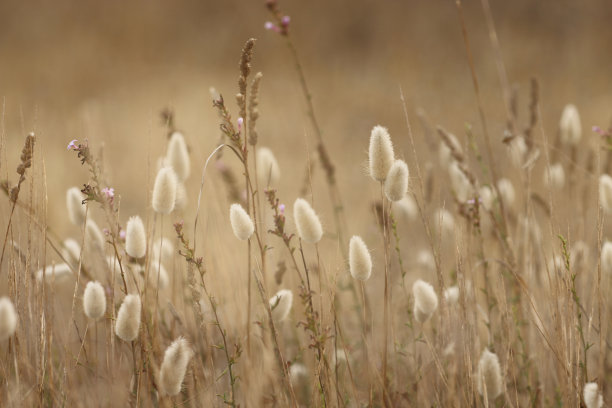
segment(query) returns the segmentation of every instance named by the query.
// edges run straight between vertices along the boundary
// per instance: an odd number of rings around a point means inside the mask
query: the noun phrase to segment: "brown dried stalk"
[[[0,268],[2,264],[4,257],[13,215],[15,210],[18,198],[22,183],[25,181],[25,171],[32,166],[32,159],[34,151],[35,137],[34,133],[31,133],[26,136],[24,147],[23,147],[20,159],[21,161],[16,170],[17,174],[19,174],[17,185],[10,189],[9,198],[12,203],[11,211],[9,217],[2,252],[0,256]],[[1,268],[0,273],[3,272]]]

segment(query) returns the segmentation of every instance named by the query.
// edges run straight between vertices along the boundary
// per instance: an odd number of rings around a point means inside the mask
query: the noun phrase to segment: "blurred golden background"
[[[162,234],[177,241],[171,224],[184,218],[188,237],[197,236],[197,255],[205,258],[211,292],[217,296],[231,332],[239,339],[245,318],[246,246],[231,234],[226,186],[213,165],[203,192],[201,221],[196,235],[192,229],[203,163],[220,142],[219,120],[209,90],[213,87],[224,96],[234,121],[238,115],[234,95],[237,93],[238,63],[246,39],[257,38],[252,72],[262,71],[258,146],[272,147],[282,173],[277,196],[287,205],[289,233],[294,232],[290,209],[304,184],[307,159],[312,159],[313,206],[320,216],[325,234],[321,246],[321,276],[337,279],[341,291],[350,278],[340,248],[347,249],[348,237],[356,233],[371,245],[375,268],[368,289],[375,301],[382,291],[383,246],[371,206],[378,199],[380,186],[365,173],[370,130],[377,124],[389,127],[397,158],[405,159],[410,169],[411,188],[417,185],[415,158],[409,138],[399,88],[403,91],[416,142],[416,156],[432,187],[424,218],[435,220],[438,208],[455,208],[445,165],[438,165],[439,138],[432,126],[441,125],[455,134],[467,150],[466,125],[471,123],[475,139],[484,152],[483,131],[455,0],[278,0],[282,11],[291,18],[289,28],[312,95],[325,143],[334,164],[348,226],[343,242],[336,237],[332,208],[324,173],[314,151],[317,141],[306,111],[305,101],[289,50],[282,35],[264,29],[265,22],[271,19],[263,0],[0,1],[0,179],[14,182],[25,135],[33,130],[37,135],[33,164],[20,200],[34,207],[37,218],[61,239],[81,236],[81,230],[67,221],[66,189],[89,182],[87,167],[80,165],[75,152],[65,149],[71,140],[88,140],[97,157],[102,157],[104,173],[120,199],[119,219],[123,226],[130,215],[140,214],[149,228],[163,224]],[[464,1],[463,13],[499,176],[512,180],[519,196],[512,211],[510,244],[520,251],[532,241],[523,239],[521,221],[529,214],[538,228],[546,228],[546,236],[531,264],[516,266],[532,285],[531,293],[548,313],[547,304],[572,303],[568,291],[564,299],[538,281],[549,265],[540,265],[560,250],[554,234],[561,232],[572,242],[580,240],[599,255],[599,226],[607,240],[612,227],[599,223],[596,185],[600,168],[588,170],[602,139],[590,130],[594,124],[606,129],[612,118],[612,3],[609,0],[489,0],[510,85],[517,86],[519,121],[522,126],[529,122],[530,78],[538,78],[541,124],[534,138],[542,155],[531,173],[514,166],[502,142],[507,118],[495,58],[480,0]],[[163,219],[156,218],[149,203],[158,158],[166,154],[167,130],[160,117],[161,109],[174,110],[177,128],[184,133],[191,152],[191,176],[186,183],[188,207]],[[396,293],[417,276],[434,282],[433,267],[427,271],[418,257],[421,249],[429,248],[424,227],[418,222],[398,227],[409,274],[394,283]],[[473,253],[466,253],[468,277],[474,278],[481,263],[467,223],[455,224],[456,237],[440,248],[440,268],[448,282],[455,282],[460,245]],[[527,341],[533,347],[529,362],[542,379],[524,379],[526,384],[543,383],[545,399],[556,394],[562,372],[535,327],[530,323]],[[59,260],[20,207],[12,219],[12,239],[24,248],[35,248],[27,266],[33,270]],[[579,147],[570,153],[553,147],[562,110],[573,102],[580,112],[583,134]],[[570,188],[550,193],[542,187],[544,153],[555,152],[571,177]],[[270,283],[278,263],[287,257],[277,237],[268,236],[271,251],[266,271]],[[80,339],[63,325],[53,332],[58,350],[78,349]],[[493,318],[497,345],[514,346],[502,322],[509,310],[508,303]],[[471,328],[477,340],[461,351],[475,361],[485,343],[485,329],[482,324]],[[394,299],[398,327],[411,314],[412,300],[407,292]],[[244,390],[259,380],[265,396],[268,384],[259,375],[259,365],[240,365],[247,380]],[[102,401],[124,400],[101,385],[92,393]],[[508,300],[502,273],[495,274],[495,297]],[[593,275],[580,274],[585,299],[592,299]],[[242,187],[239,162],[226,150],[223,162],[234,170]],[[71,288],[52,300],[66,309],[66,301],[78,293]],[[570,317],[572,313],[544,314],[544,322],[554,328],[556,316]],[[347,318],[348,334],[358,339],[358,322]],[[458,337],[467,330],[458,324],[447,332],[448,339]],[[175,254],[175,275],[180,278],[185,261]],[[475,173],[483,172],[472,151],[467,156]],[[543,216],[549,198],[556,205],[554,217]],[[85,385],[92,380],[71,369],[70,376]],[[598,372],[591,368],[590,381],[595,374],[610,373],[601,357]],[[288,273],[282,287],[297,287],[295,275]],[[416,112],[424,111],[431,127],[427,133]],[[92,218],[104,225],[99,206],[92,206]],[[10,200],[0,200],[0,213],[9,214]],[[372,316],[381,315],[381,302],[373,302]],[[497,246],[492,234],[485,237],[488,250]],[[456,379],[471,375],[472,367],[456,372]],[[270,211],[267,207],[258,225],[269,223]],[[7,231],[8,216],[0,217],[0,231]],[[530,193],[543,191],[533,208]],[[125,394],[127,389],[119,380],[111,385]],[[180,297],[179,313],[187,312],[185,298]],[[506,366],[524,375],[512,359]],[[602,333],[610,333],[604,311]],[[199,331],[185,332],[198,342]],[[131,374],[124,370],[121,379],[128,383]],[[575,327],[574,320],[567,319],[567,331]],[[281,288],[280,283],[271,283],[270,292]],[[212,402],[217,389],[207,388]],[[522,390],[521,402],[527,402],[528,393]],[[523,180],[533,175],[533,187]],[[298,354],[288,346],[289,358]],[[576,396],[573,384],[565,385]],[[21,298],[21,310],[25,310],[25,298]],[[597,355],[590,353],[591,367]],[[158,240],[160,231],[149,235]]]
[[[193,174],[198,174],[204,159],[218,142],[218,121],[208,91],[213,85],[233,106],[240,49],[248,37],[258,38],[252,69],[264,72],[261,94],[260,144],[273,146],[284,170],[297,166],[302,175],[308,140],[312,151],[314,141],[293,64],[282,37],[263,28],[269,17],[263,1],[110,1],[103,2],[83,1],[1,1],[0,6],[0,94],[3,98],[3,120],[9,168],[14,168],[24,133],[35,129],[45,153],[47,178],[61,190],[84,181],[85,173],[65,148],[69,140],[88,138],[97,148],[104,142],[105,158],[116,190],[132,192],[123,198],[123,206],[141,208],[150,185],[130,186],[163,152],[166,134],[157,113],[167,105],[175,110],[178,127],[184,131],[195,153]],[[347,181],[359,178],[370,128],[378,122],[390,128],[404,157],[409,155],[399,90],[402,86],[418,138],[422,137],[414,111],[423,108],[433,124],[441,124],[460,135],[468,121],[480,132],[477,107],[455,1],[307,1],[282,0],[279,7],[292,18],[290,28],[314,98],[314,104],[331,154],[343,165],[338,177]],[[510,83],[518,85],[522,118],[526,120],[530,77],[536,77],[540,82],[543,125],[552,136],[563,106],[570,102],[578,105],[587,139],[593,124],[606,125],[610,119],[612,56],[612,4],[604,0],[523,1],[493,1],[491,6]],[[489,126],[498,148],[505,121],[502,94],[480,1],[466,1],[463,8]],[[49,213],[63,211],[64,202],[49,202]]]

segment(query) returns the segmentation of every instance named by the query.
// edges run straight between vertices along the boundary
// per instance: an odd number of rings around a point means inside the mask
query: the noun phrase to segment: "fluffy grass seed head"
[[[519,168],[523,166],[529,149],[526,143],[524,138],[521,136],[517,136],[512,139],[508,144],[509,154],[515,167]]]
[[[392,203],[392,207],[394,214],[398,215],[406,221],[413,221],[417,219],[418,215],[418,208],[414,199],[410,195],[406,195],[400,200]]]
[[[358,280],[365,281],[371,276],[372,268],[372,261],[370,253],[362,238],[358,236],[353,236],[350,241],[349,246],[349,266],[352,277]]]
[[[188,199],[187,190],[184,183],[183,182],[179,182],[178,184],[177,182],[177,188],[175,200],[174,210],[176,211],[180,211],[184,210],[187,206],[188,202]]]
[[[503,380],[498,356],[487,349],[485,349],[482,354],[478,364],[477,381],[478,392],[482,395],[484,395],[485,391],[489,401],[492,401],[500,395],[503,391]]]
[[[561,163],[555,163],[546,168],[544,172],[544,183],[550,187],[555,190],[559,190],[563,188],[565,184],[565,172],[563,167]]]
[[[600,204],[605,212],[609,214],[612,213],[612,177],[606,174],[601,174],[599,181],[599,196]]]
[[[436,266],[434,257],[430,250],[426,249],[421,249],[418,253],[416,259],[418,265],[427,271],[435,271]]]
[[[151,284],[155,287],[159,284],[158,290],[162,290],[169,286],[170,279],[166,269],[163,264],[159,264],[158,260],[154,260],[151,264],[151,269],[149,273],[149,280]]]
[[[597,383],[593,382],[585,384],[583,391],[584,402],[587,408],[599,408],[603,407],[604,402],[603,397],[599,391]]]
[[[248,240],[254,232],[254,225],[252,220],[248,213],[244,209],[240,204],[235,203],[230,206],[230,221],[234,234],[238,239],[243,240]]]
[[[190,176],[190,157],[184,137],[180,132],[174,131],[171,136],[168,145],[165,163],[173,169],[178,181],[183,182]]]
[[[455,160],[450,165],[448,169],[452,188],[459,202],[464,203],[473,197],[473,189],[471,184],[469,180],[462,170],[460,169],[459,165]]]
[[[607,240],[602,244],[601,255],[601,267],[604,273],[609,273],[612,277],[612,242]]]
[[[440,144],[438,154],[438,158],[441,166],[444,170],[450,165],[453,160],[452,151],[443,140]],[[446,139],[449,143],[453,145],[453,149],[460,155],[463,155],[463,151],[460,143],[454,134],[445,131]]]
[[[567,104],[563,110],[559,125],[561,142],[565,145],[574,146],[579,143],[582,135],[582,130],[580,117],[576,106],[572,104]]]
[[[425,323],[432,315],[438,307],[438,298],[432,285],[422,280],[417,280],[413,285],[414,307],[414,318],[420,323]]]
[[[86,286],[83,296],[83,308],[86,315],[90,318],[96,320],[102,317],[106,310],[106,300],[104,288],[98,281],[90,281]]]
[[[161,254],[162,262],[168,265],[172,260],[175,254],[175,250],[174,245],[171,240],[165,237],[160,238],[154,238],[152,246],[153,259],[159,260]]]
[[[43,278],[46,282],[50,282],[54,281],[58,283],[62,282],[73,276],[72,270],[68,264],[64,263],[49,265],[44,268],[37,271],[36,277],[39,282],[43,282]]]
[[[591,250],[588,244],[581,240],[576,240],[572,246],[570,252],[570,261],[571,267],[570,269],[574,271],[578,269],[587,268],[588,264],[590,258]]]
[[[163,395],[173,396],[179,394],[189,362],[193,355],[193,352],[185,338],[179,337],[166,349],[160,370],[159,379],[160,390]]]
[[[78,267],[79,260],[80,256],[81,248],[77,241],[73,239],[69,238],[64,241],[62,251],[62,255],[67,262],[74,267]]]
[[[103,233],[95,221],[89,219],[86,224],[85,241],[86,246],[88,250],[93,251],[104,251],[104,247],[106,240]]]
[[[395,202],[402,200],[405,197],[408,190],[409,178],[409,172],[407,164],[402,160],[395,160],[392,165],[387,175],[384,186],[384,191],[386,196],[390,201]]]
[[[256,152],[257,158],[257,176],[260,183],[265,186],[275,186],[278,184],[280,177],[280,169],[277,161],[271,149],[264,147],[259,147]]]
[[[291,381],[293,385],[298,385],[302,381],[306,381],[309,375],[307,367],[303,364],[299,363],[292,363],[289,370],[289,376]]]
[[[154,184],[152,196],[152,207],[157,213],[166,214],[170,214],[174,209],[177,191],[177,178],[171,167],[165,167],[160,169],[156,177]]]
[[[118,337],[127,342],[135,340],[138,336],[141,319],[141,301],[139,296],[135,294],[129,294],[124,299],[117,314],[115,328],[115,332]]]
[[[16,329],[18,317],[13,304],[11,300],[7,297],[2,297],[0,300],[0,341],[4,341],[10,337],[14,334]]]
[[[394,162],[394,154],[393,145],[388,130],[384,127],[376,125],[372,130],[370,138],[369,151],[369,167],[370,175],[374,180],[383,182],[385,180]]]
[[[322,226],[317,215],[308,202],[305,199],[299,198],[294,202],[293,211],[294,219],[299,237],[305,242],[313,244],[318,242],[321,240],[323,233]]]
[[[445,300],[449,306],[455,305],[458,301],[459,297],[459,287],[457,286],[453,286],[444,290],[444,296]]]
[[[126,237],[125,248],[128,255],[134,258],[141,258],[145,256],[147,247],[145,228],[142,219],[138,216],[133,216],[128,219],[126,230]]]
[[[495,200],[495,191],[490,187],[485,185],[485,186],[480,187],[479,191],[479,195],[483,208],[488,211],[491,211],[493,204]]]
[[[70,221],[75,225],[80,226],[84,223],[86,214],[86,206],[82,204],[84,197],[79,188],[74,187],[67,189],[66,198],[66,202],[68,214]]]
[[[285,289],[280,289],[269,301],[273,319],[276,323],[284,320],[288,317],[292,306],[293,300],[293,294],[291,290]]]
[[[442,236],[450,234],[454,234],[454,230],[455,226],[454,219],[453,215],[447,210],[441,207],[434,215],[434,220],[436,228],[436,233],[441,232]]]
[[[503,178],[498,180],[497,187],[499,191],[501,198],[506,206],[512,206],[515,200],[515,190],[510,180],[505,178]]]

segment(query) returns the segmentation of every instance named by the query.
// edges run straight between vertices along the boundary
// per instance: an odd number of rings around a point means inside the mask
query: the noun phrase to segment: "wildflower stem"
[[[383,334],[383,347],[382,366],[383,388],[383,398],[385,406],[387,407],[391,406],[390,399],[388,393],[388,385],[387,370],[389,322],[389,304],[390,296],[389,279],[388,244],[387,229],[386,210],[385,212],[386,202],[384,192],[384,184],[381,180],[380,189],[382,208],[383,246],[384,248],[384,297],[383,320],[384,331]]]

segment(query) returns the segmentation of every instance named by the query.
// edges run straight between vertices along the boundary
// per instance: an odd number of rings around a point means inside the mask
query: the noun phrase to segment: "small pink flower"
[[[102,230],[104,234],[104,235],[109,236],[110,234],[110,230],[107,228],[103,228],[103,230]]]
[[[240,116],[237,120],[238,133],[240,133],[242,129],[244,121],[245,120],[241,117]]]
[[[281,20],[281,25],[282,23],[283,27],[287,27],[289,25],[290,21],[290,17],[288,16],[283,16]]]
[[[121,229],[119,233],[120,239],[123,241],[125,241],[126,233],[127,232],[123,229]]]
[[[284,214],[285,208],[285,204],[280,204],[279,206],[279,210],[281,214]]]
[[[75,143],[79,140],[75,139],[68,144],[67,149],[68,150],[78,150],[78,145]]]
[[[273,32],[280,33],[280,29],[277,25],[273,23],[268,21],[269,22],[266,22],[264,26],[266,30],[275,31]]]
[[[114,188],[104,187],[101,191],[112,204],[115,195],[114,190]]]

